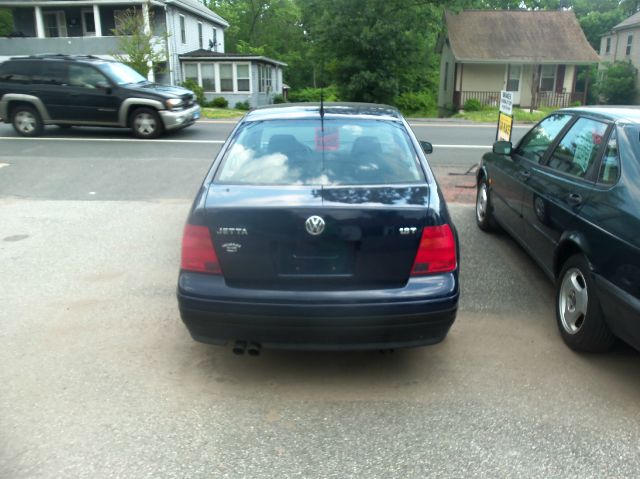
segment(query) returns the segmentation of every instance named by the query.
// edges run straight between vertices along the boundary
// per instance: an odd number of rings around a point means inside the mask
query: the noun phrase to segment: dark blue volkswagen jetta
[[[184,231],[181,268],[177,292],[181,317],[195,340],[222,345],[235,340],[235,351],[257,354],[259,347],[318,350],[395,348],[435,344],[445,337],[456,316],[459,295],[457,234],[424,153],[431,153],[431,144],[418,141],[397,109],[381,105],[332,103],[266,107],[252,111],[237,125],[213,163],[194,202]]]

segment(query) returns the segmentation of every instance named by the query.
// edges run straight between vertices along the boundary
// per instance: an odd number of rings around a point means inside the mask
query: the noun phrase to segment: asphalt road
[[[219,140],[232,125],[205,124],[154,143],[95,141],[129,137],[121,132],[72,130],[69,140],[5,140],[12,132],[0,127],[0,478],[125,478],[298,477],[302,478],[545,477],[572,478],[637,477],[640,466],[640,354],[622,345],[608,355],[578,355],[565,348],[554,325],[552,286],[526,255],[507,236],[482,234],[474,225],[472,205],[450,204],[461,237],[463,291],[459,316],[446,340],[437,346],[387,353],[297,353],[264,351],[259,358],[234,356],[229,349],[193,343],[180,321],[174,296],[181,231],[194,192],[219,144],[175,143],[187,139]],[[424,126],[425,137],[442,146],[457,138],[491,144],[491,132],[482,128]],[[461,161],[469,151],[451,148],[452,154]]]
[[[77,128],[62,130],[54,126],[45,129],[45,136],[35,139],[25,139],[17,135],[9,125],[0,124],[0,162],[8,165],[0,176],[0,192],[6,196],[83,200],[131,200],[192,198],[210,164],[234,125],[233,121],[213,121],[200,123],[157,140],[142,141],[133,138],[128,130],[97,128]],[[437,176],[444,178],[450,172],[462,173],[478,162],[482,154],[490,149],[495,137],[495,126],[437,122],[413,122],[412,126],[419,139],[431,141],[434,145],[434,154],[429,158]],[[514,129],[514,142],[525,132],[527,127],[521,126]]]

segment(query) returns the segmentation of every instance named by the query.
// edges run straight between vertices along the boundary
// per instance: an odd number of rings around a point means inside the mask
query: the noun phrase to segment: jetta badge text
[[[417,232],[417,228],[415,227],[400,227],[399,230],[400,235],[405,235],[414,234]]]
[[[309,234],[315,236],[320,235],[324,231],[325,227],[325,221],[320,217],[315,215],[308,218],[305,222],[305,228]]]
[[[216,230],[216,234],[219,235],[235,235],[244,236],[248,235],[247,229],[245,228],[231,227],[221,227]]]

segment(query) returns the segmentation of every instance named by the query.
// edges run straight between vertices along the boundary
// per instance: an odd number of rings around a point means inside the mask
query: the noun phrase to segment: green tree
[[[402,0],[322,0],[321,2],[307,1],[307,7],[315,10],[317,20],[308,28],[315,53],[323,59],[325,77],[336,84],[341,100],[392,103],[397,95],[405,91],[418,91],[430,83],[428,72],[436,36],[441,23],[442,11],[439,7],[444,1],[413,0],[409,2]]]
[[[0,36],[6,36],[14,31],[14,27],[13,16],[11,10],[4,8],[0,8]]]
[[[159,35],[153,32],[151,28],[146,32],[142,10],[134,7],[121,12],[117,17],[116,26],[112,31],[115,36],[119,36],[118,52],[111,53],[115,59],[130,66],[144,76],[148,76],[150,69],[149,63],[157,74],[167,70],[160,66],[166,62],[165,44],[168,34],[164,33]],[[153,12],[149,11],[149,23],[153,26]]]
[[[630,62],[616,62],[608,65],[601,78],[596,85],[597,92],[605,103],[611,105],[624,105],[635,104],[637,100],[637,89],[636,82],[638,71]]]
[[[296,0],[213,0],[208,3],[210,8],[229,22],[230,26],[225,33],[225,48],[227,52],[249,53],[268,56],[287,63],[289,67],[285,71],[285,81],[297,87],[308,86],[312,81],[312,63],[308,57],[309,48],[302,22],[302,13]]]

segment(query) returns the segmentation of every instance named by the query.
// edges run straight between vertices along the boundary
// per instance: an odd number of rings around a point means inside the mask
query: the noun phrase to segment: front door
[[[101,72],[92,66],[84,64],[69,64],[68,77],[69,77],[68,94],[70,120],[81,123],[108,124],[117,124],[120,101],[117,96],[113,94],[113,88],[115,88]]]
[[[522,67],[521,65],[507,65],[507,86],[506,90],[513,93],[513,105],[519,105],[520,103],[521,85]]]
[[[492,187],[492,200],[496,215],[504,227],[513,235],[524,241],[524,227],[522,219],[526,185],[530,178],[532,166],[541,163],[550,147],[556,138],[573,117],[566,114],[555,114],[544,119],[525,136],[510,157],[504,157],[494,172]]]

